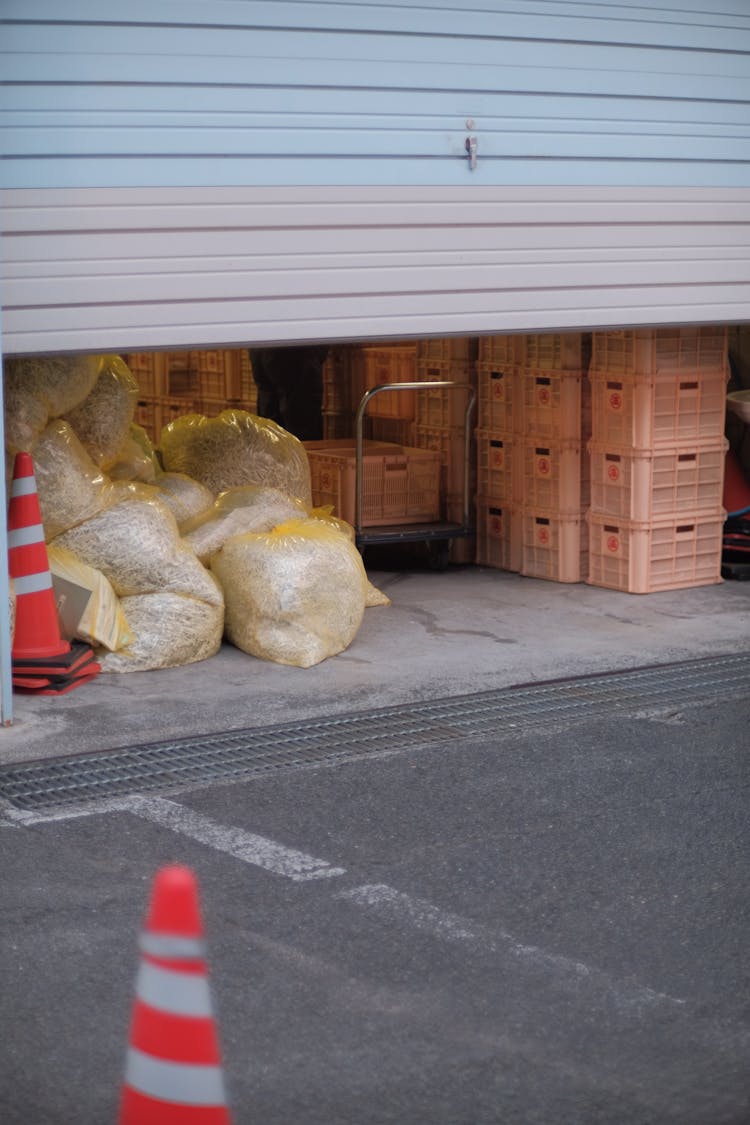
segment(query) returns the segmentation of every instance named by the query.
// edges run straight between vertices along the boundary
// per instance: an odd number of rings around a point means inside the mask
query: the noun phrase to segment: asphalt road
[[[518,1124],[746,1125],[750,1118],[748,716],[746,700],[730,699],[643,715],[633,714],[444,743],[325,767],[285,769],[249,780],[80,808],[78,816],[0,814],[2,905],[0,912],[0,1119],[4,1125],[99,1125],[116,1120],[138,960],[137,940],[154,872],[166,861],[188,863],[199,879],[226,1082],[235,1125]]]

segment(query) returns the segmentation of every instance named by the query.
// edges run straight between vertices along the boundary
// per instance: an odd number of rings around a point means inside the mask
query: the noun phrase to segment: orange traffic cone
[[[9,573],[15,582],[16,598],[16,623],[12,654],[14,658],[29,658],[56,657],[68,652],[70,646],[61,637],[31,455],[20,451],[15,459],[8,519]]]
[[[12,650],[13,684],[18,690],[49,694],[61,694],[94,677],[101,667],[93,661],[93,648],[82,642],[69,643],[62,638],[48,558],[32,460],[28,452],[19,452],[15,459],[8,518],[8,552],[9,574],[13,580],[16,595],[15,628]]]
[[[140,943],[141,955],[118,1125],[230,1125],[217,1037],[213,1019],[196,879],[189,868],[177,865],[162,868],[155,877],[149,911]]]

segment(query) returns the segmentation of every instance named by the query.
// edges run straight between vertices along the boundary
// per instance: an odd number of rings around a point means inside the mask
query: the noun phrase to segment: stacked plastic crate
[[[727,329],[720,326],[617,331],[594,333],[591,368],[593,423],[590,447],[592,477],[589,522],[590,556],[589,583],[635,594],[710,584],[720,581],[723,521],[722,499],[726,444],[724,436],[726,383],[728,378]]]
[[[586,445],[590,424],[590,402],[585,375],[584,337],[579,333],[488,337],[480,340],[479,377],[479,425],[477,436],[479,486],[477,563],[562,582],[579,582],[586,574],[585,510],[588,503],[588,477]]]
[[[473,527],[475,517],[473,505],[476,488],[476,407],[468,420],[469,447],[467,460],[466,437],[466,415],[471,399],[471,390],[477,390],[477,368],[478,340],[474,337],[420,339],[416,346],[416,381],[425,383],[447,381],[455,387],[434,387],[414,392],[414,412],[413,443],[418,448],[439,452],[441,457],[441,509],[443,518],[450,523],[463,524],[465,517],[464,507],[465,473],[469,470],[469,525]],[[476,549],[474,536],[450,542],[450,558],[453,563],[473,563]]]
[[[518,375],[518,388],[521,404],[520,470],[521,490],[521,574],[570,584],[582,581],[587,575],[588,537],[585,517],[589,502],[589,470],[587,444],[591,431],[591,406],[590,389],[585,369],[584,337],[580,332],[521,336]]]
[[[257,387],[254,381],[248,348],[239,349],[240,406],[241,408],[253,414],[257,414]]]
[[[185,380],[177,385],[170,385],[170,390],[184,389],[186,396],[192,398],[196,412],[211,417],[230,407],[245,408],[242,399],[241,359],[242,352],[238,348],[225,350],[194,350],[189,353],[189,366]]]
[[[182,415],[195,412],[213,416],[231,406],[255,412],[257,402],[257,394],[246,349],[172,351],[141,353],[127,353],[124,358],[139,385],[139,396],[134,420],[145,428],[154,442],[158,442],[163,427]]]
[[[365,344],[354,350],[350,377],[353,394],[353,413],[355,413],[363,394],[377,385],[404,382],[412,382],[417,378],[416,367],[417,345],[411,341],[386,344]],[[369,400],[366,410],[364,432],[374,440],[414,447],[415,391],[407,391],[380,392]]]
[[[360,370],[359,349],[356,345],[335,345],[330,347],[329,352],[323,367],[323,396],[322,403],[324,439],[333,440],[344,438],[354,438],[354,415],[362,393],[361,386],[362,378]]]
[[[145,429],[154,442],[158,442],[162,428],[177,417],[194,409],[194,396],[184,392],[189,370],[189,352],[165,352],[127,353],[123,358],[139,384],[139,395],[136,407],[134,421]]]
[[[487,336],[479,339],[477,367],[478,385],[478,412],[476,436],[477,460],[477,521],[476,562],[480,565],[520,572],[522,551],[521,530],[522,467],[520,438],[522,431],[522,401],[518,367],[522,338],[516,335]]]

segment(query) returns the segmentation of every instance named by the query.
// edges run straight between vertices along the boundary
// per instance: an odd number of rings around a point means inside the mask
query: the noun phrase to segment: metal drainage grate
[[[733,655],[517,687],[304,721],[298,725],[287,724],[191,737],[0,768],[0,796],[18,809],[30,810],[104,799],[129,794],[255,776],[273,770],[326,763],[381,754],[491,732],[494,738],[532,728],[569,724],[621,710],[654,711],[747,694],[750,690],[750,652]]]

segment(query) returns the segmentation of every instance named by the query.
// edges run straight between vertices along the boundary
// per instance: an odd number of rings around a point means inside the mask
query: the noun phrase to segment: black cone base
[[[91,680],[101,671],[101,667],[98,663],[90,662],[86,667],[70,676],[51,678],[42,676],[34,677],[13,677],[13,686],[16,691],[25,694],[61,695]]]
[[[81,641],[73,641],[68,652],[55,657],[31,658],[12,658],[12,664],[13,676],[48,676],[52,678],[63,676],[69,676],[89,663],[93,660],[93,648],[88,644]]]
[[[34,659],[12,659],[12,681],[14,689],[20,692],[41,694],[60,695],[91,679],[101,671],[101,666],[95,662],[93,648],[85,642],[73,641],[69,652],[58,657]]]

